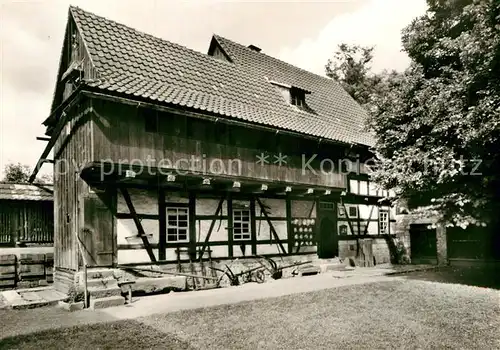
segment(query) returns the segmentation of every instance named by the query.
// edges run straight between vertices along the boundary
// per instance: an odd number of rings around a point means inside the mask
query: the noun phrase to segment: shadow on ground
[[[1,339],[0,342],[0,349],[117,349],[148,349],[157,348],[177,350],[184,349],[191,349],[188,343],[183,341],[171,334],[160,332],[142,323],[130,320],[109,323],[70,327],[43,331]]]
[[[493,266],[489,267],[472,267],[444,266],[446,267],[440,267],[433,270],[413,272],[401,275],[399,277],[405,277],[408,279],[431,281],[445,283],[459,284],[473,286],[500,289],[500,274],[498,271],[498,267]]]

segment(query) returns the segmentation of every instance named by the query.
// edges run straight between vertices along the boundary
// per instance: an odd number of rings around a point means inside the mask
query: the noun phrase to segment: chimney
[[[254,51],[258,52],[262,51],[260,50],[262,49],[256,46],[251,44],[252,45],[250,45],[247,47]]]

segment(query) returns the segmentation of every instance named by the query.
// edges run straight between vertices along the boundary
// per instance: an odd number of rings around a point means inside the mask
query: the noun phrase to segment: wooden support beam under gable
[[[154,254],[151,246],[148,240],[145,232],[141,222],[137,215],[129,194],[125,187],[120,187],[120,190],[124,198],[131,215],[138,231],[138,235],[141,239],[151,261],[152,262],[156,262],[156,258]]]

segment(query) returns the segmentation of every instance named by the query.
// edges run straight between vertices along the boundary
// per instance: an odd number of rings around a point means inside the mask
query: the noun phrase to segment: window
[[[305,108],[306,107],[305,98],[305,92],[302,90],[295,88],[292,87],[290,90],[290,94],[291,98],[290,102],[291,104],[301,108]]]
[[[237,210],[233,210],[233,240],[251,240],[250,227],[250,211],[243,209],[239,209]]]
[[[346,235],[348,234],[348,230],[347,225],[341,225],[339,228],[339,235]]]
[[[188,242],[188,208],[176,207],[169,207],[166,209],[167,213],[167,242]]]
[[[349,216],[350,218],[354,218],[358,216],[358,214],[357,207],[351,206],[348,209]]]
[[[330,211],[334,210],[334,203],[330,202],[320,202],[319,205],[319,209],[323,210]]]
[[[382,234],[388,234],[389,232],[389,214],[388,210],[384,209],[380,209],[379,212],[379,233]]]

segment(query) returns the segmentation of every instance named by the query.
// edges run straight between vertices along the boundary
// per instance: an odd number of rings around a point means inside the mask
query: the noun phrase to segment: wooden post
[[[256,214],[255,205],[255,200],[253,196],[250,200],[250,219],[251,239],[251,249],[252,255],[257,255],[257,245],[256,226],[256,222],[255,218]]]
[[[189,191],[189,202],[188,206],[189,216],[189,246],[188,253],[191,260],[196,260],[196,246],[197,242],[196,231],[196,198],[195,193]]]
[[[228,225],[227,229],[228,239],[228,255],[231,259],[233,256],[233,207],[232,196],[230,192],[228,192],[227,197],[227,214],[228,220],[227,218]]]
[[[286,218],[287,228],[288,246],[288,250],[289,254],[291,254],[293,250],[294,240],[294,235],[292,223],[292,215],[291,200],[289,196],[287,194],[286,199]]]
[[[159,189],[158,200],[159,225],[159,260],[166,260],[166,216],[165,197],[165,193],[163,189]]]

